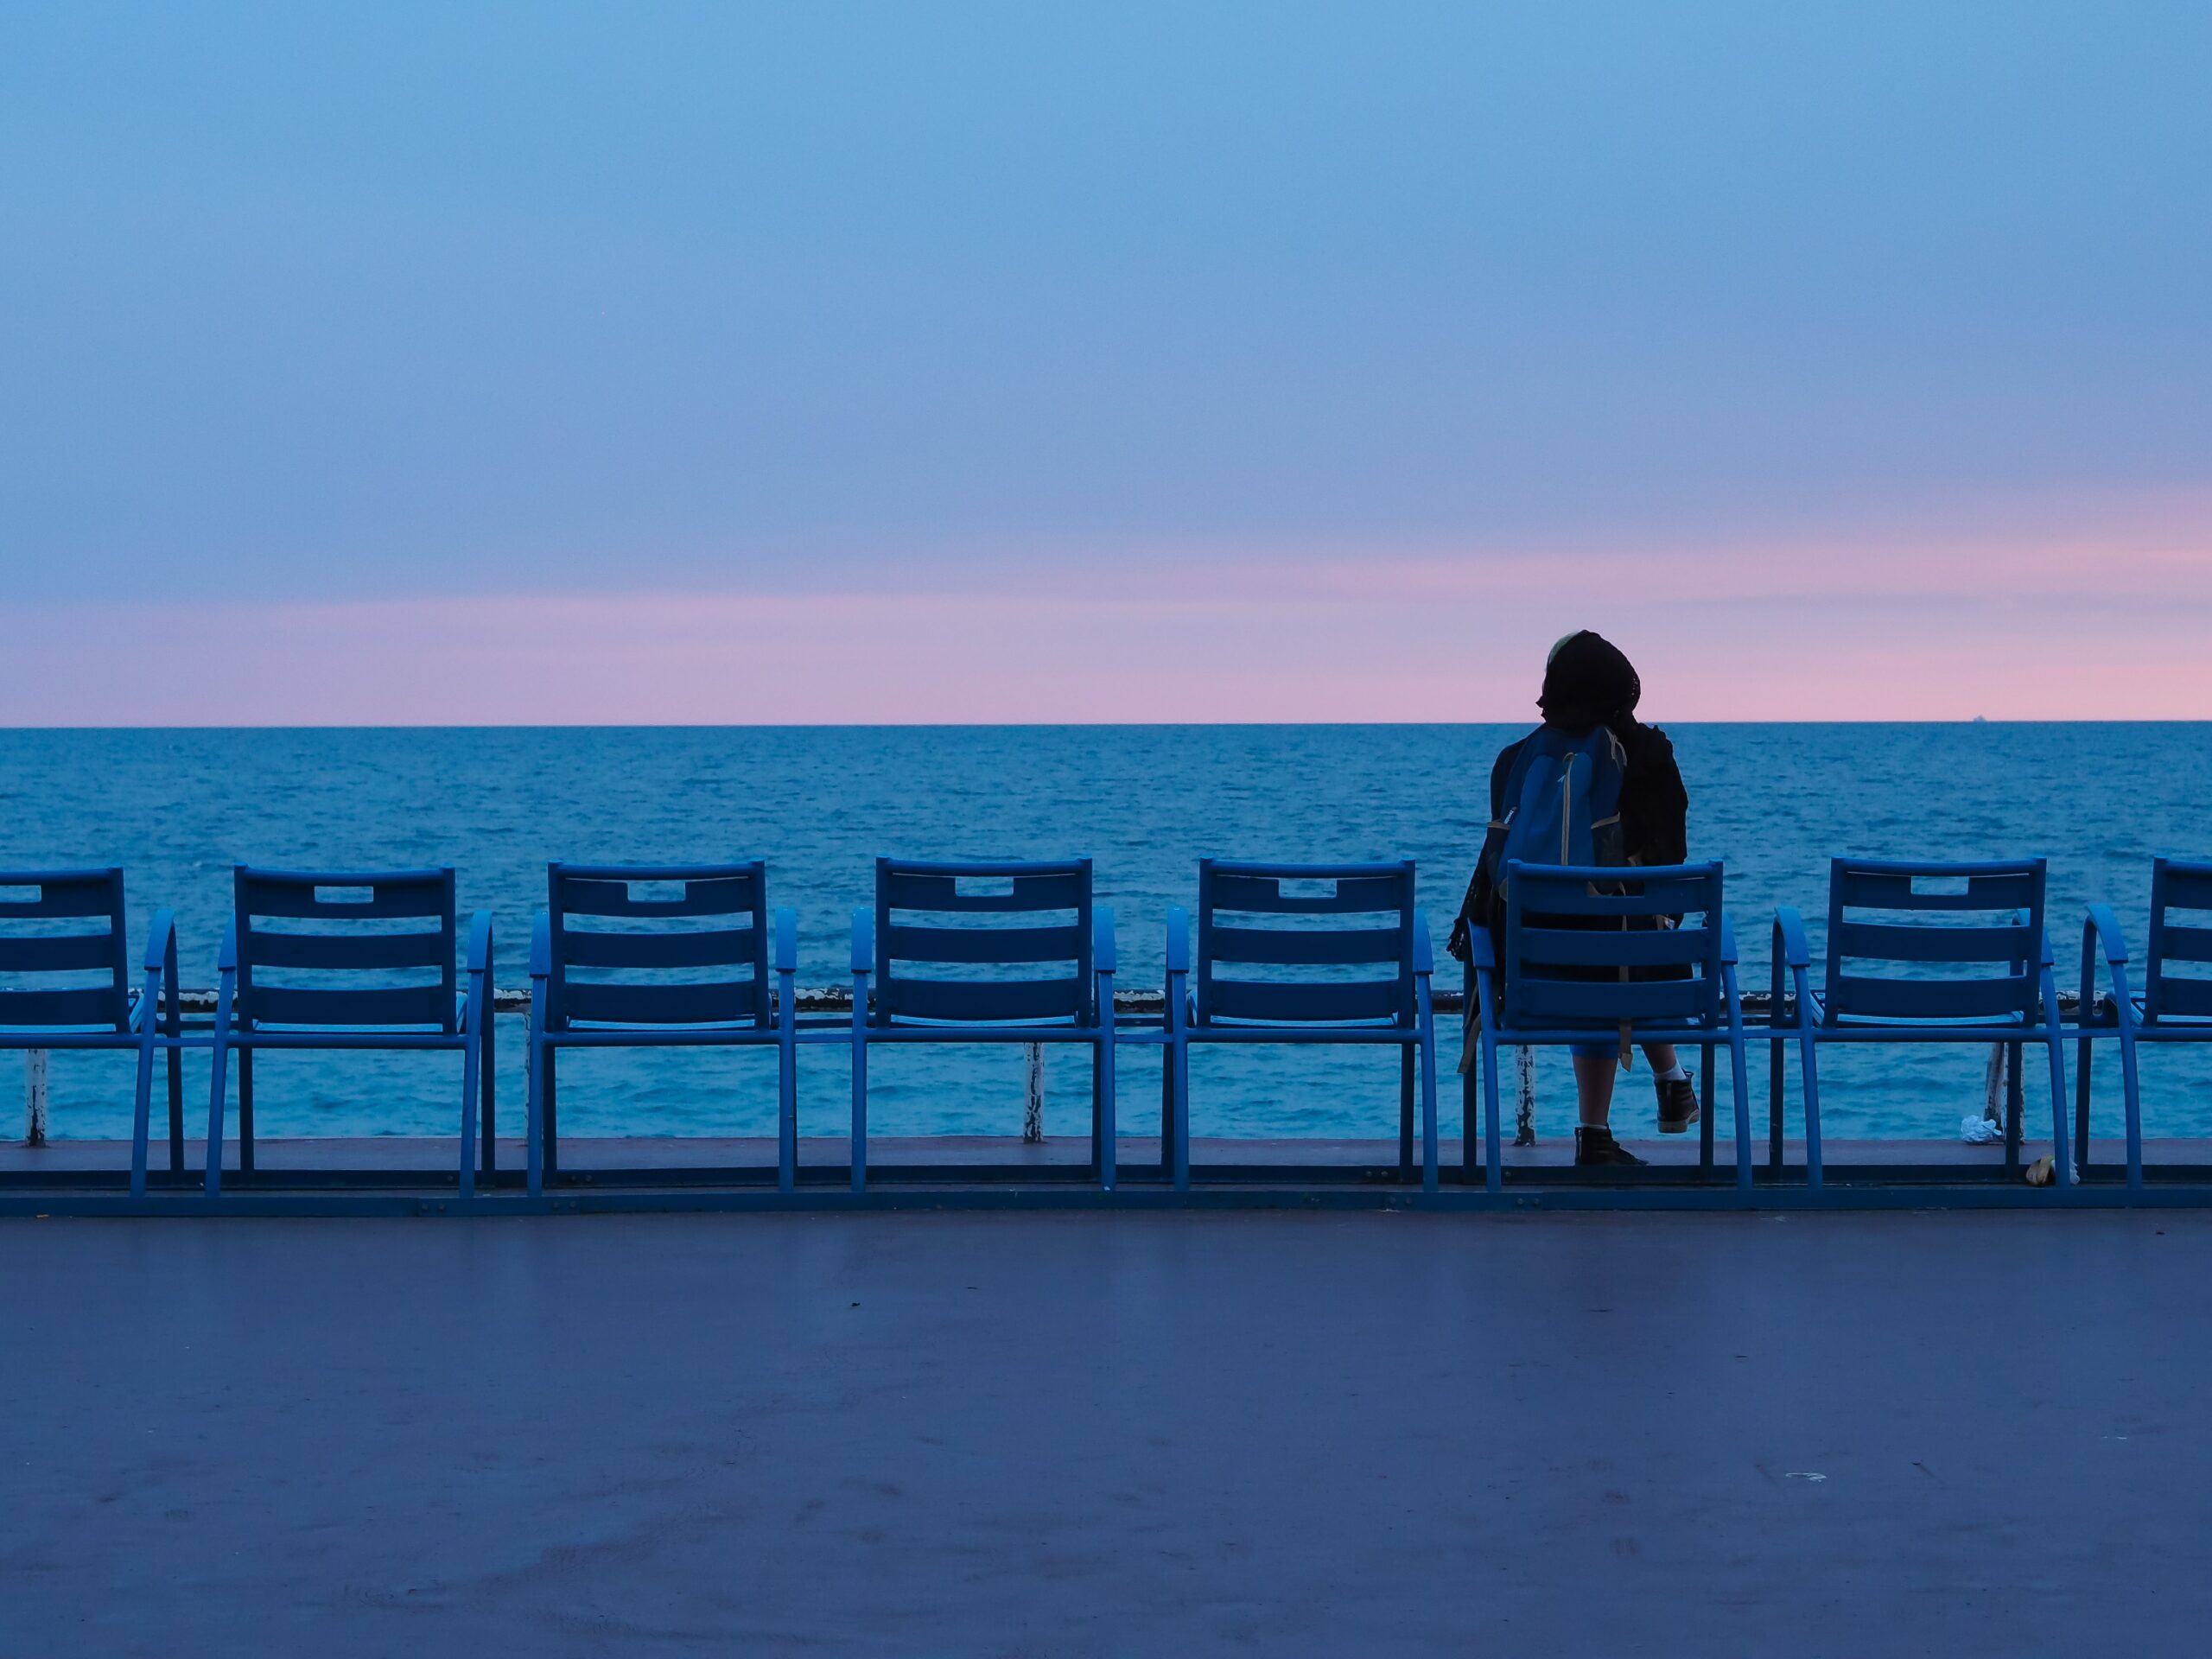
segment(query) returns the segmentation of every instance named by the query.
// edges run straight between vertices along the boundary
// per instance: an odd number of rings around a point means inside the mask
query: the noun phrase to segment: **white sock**
[[[1669,1070],[1660,1073],[1660,1081],[1671,1081],[1687,1078],[1688,1073],[1678,1059]]]

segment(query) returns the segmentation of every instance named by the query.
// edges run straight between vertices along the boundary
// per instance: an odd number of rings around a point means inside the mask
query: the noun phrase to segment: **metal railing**
[[[26,1053],[24,1143],[35,1147],[47,1141],[50,1088],[48,1052],[32,1048]],[[1042,1142],[1046,1090],[1045,1045],[1030,1043],[1026,1049],[1026,1082],[1022,1141],[1032,1144]],[[1531,1052],[1523,1048],[1517,1076],[1516,1141],[1524,1145],[1534,1143],[1535,1087]],[[801,1014],[849,1015],[853,1002],[849,986],[799,989],[795,1010]],[[1159,1016],[1164,1010],[1164,993],[1160,990],[1116,990],[1114,999],[1116,1015]],[[1986,1114],[1993,1120],[1999,1116],[2002,1096],[2002,1043],[1994,1044],[1986,1084]],[[494,996],[494,1014],[528,1015],[532,995],[525,988],[497,988]],[[217,994],[210,989],[188,989],[179,992],[180,1009],[187,1016],[213,1017]],[[1765,1023],[1770,998],[1766,992],[1744,992],[1740,1002],[1747,1022]],[[1434,1009],[1439,1015],[1464,1014],[1464,994],[1440,988],[1434,993]],[[2076,997],[2062,992],[2060,999],[2062,1015],[2071,1019],[2076,1014]],[[1783,997],[1783,1017],[1794,1017],[1794,997]]]

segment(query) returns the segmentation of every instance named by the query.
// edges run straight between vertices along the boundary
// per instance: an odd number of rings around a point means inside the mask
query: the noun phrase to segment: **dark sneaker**
[[[1577,1127],[1574,1163],[1578,1166],[1642,1167],[1647,1162],[1619,1145],[1606,1128]]]
[[[1661,1134],[1681,1134],[1700,1121],[1701,1114],[1694,1071],[1686,1071],[1682,1078],[1655,1078],[1658,1103],[1656,1124]]]

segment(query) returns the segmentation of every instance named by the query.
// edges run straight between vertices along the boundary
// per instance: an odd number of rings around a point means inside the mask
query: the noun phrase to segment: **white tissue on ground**
[[[2002,1141],[2005,1136],[2003,1123],[1981,1114],[1973,1114],[1961,1119],[1961,1140],[1969,1145],[1986,1145]]]

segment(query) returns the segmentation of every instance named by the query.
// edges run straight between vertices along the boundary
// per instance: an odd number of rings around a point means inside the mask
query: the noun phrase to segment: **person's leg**
[[[1572,1054],[1578,1093],[1579,1125],[1576,1133],[1576,1165],[1638,1166],[1644,1161],[1619,1146],[1610,1134],[1608,1117],[1618,1058],[1617,1046],[1610,1042],[1578,1045]]]
[[[1655,1043],[1644,1045],[1644,1053],[1651,1068],[1658,1107],[1658,1128],[1662,1134],[1680,1134],[1699,1120],[1700,1110],[1695,1084],[1680,1062],[1672,1044]]]
[[[1617,1055],[1610,1050],[1595,1054],[1578,1046],[1572,1057],[1577,1087],[1579,1122],[1584,1128],[1606,1128],[1608,1125],[1610,1107],[1618,1064]]]

